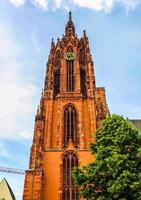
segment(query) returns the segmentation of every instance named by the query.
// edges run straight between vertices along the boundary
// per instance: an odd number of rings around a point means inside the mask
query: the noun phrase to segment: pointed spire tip
[[[51,46],[55,45],[54,44],[54,39],[52,37]]]
[[[67,35],[75,35],[75,27],[72,20],[71,11],[69,13],[69,17],[68,21],[66,25],[65,34],[65,35],[69,34]]]
[[[83,34],[86,38],[86,30],[83,30]]]
[[[72,14],[70,10],[69,13],[69,21],[72,21]]]

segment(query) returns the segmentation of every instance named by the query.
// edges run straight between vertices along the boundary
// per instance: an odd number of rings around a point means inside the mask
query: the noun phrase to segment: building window
[[[56,69],[54,72],[54,97],[58,94],[60,93],[60,69]]]
[[[61,62],[61,58],[60,51],[58,50],[55,55],[55,59],[54,63],[55,61],[54,72],[54,97],[58,94],[60,93],[60,74]]]
[[[62,196],[62,200],[77,200],[79,199],[78,194],[78,189],[72,177],[72,170],[73,168],[78,166],[78,159],[76,155],[73,151],[69,151],[65,153],[63,157],[63,189],[62,187],[63,192]]]
[[[81,68],[80,69],[80,81],[81,89],[81,93],[86,97],[87,97],[87,93],[86,84],[86,74],[85,69]]]
[[[79,63],[80,65],[84,65],[85,61],[85,55],[84,48],[81,48],[79,51]]]
[[[64,111],[64,140],[63,144],[65,148],[68,144],[70,140],[77,148],[78,144],[79,140],[78,142],[77,129],[77,114],[74,106],[70,104],[70,105],[67,106]]]

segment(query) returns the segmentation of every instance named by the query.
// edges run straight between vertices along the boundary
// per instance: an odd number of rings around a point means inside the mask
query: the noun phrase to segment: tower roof
[[[74,35],[75,35],[75,27],[72,20],[72,15],[70,10],[69,15],[68,21],[66,25],[65,35],[69,36]]]
[[[0,199],[11,200],[15,200],[15,197],[6,179],[4,178],[0,183]]]
[[[72,21],[72,18],[71,11],[69,11],[69,21]]]

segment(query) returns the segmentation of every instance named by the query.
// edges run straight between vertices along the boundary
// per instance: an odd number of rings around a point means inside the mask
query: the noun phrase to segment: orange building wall
[[[45,103],[46,108],[47,106],[46,113],[45,133],[45,137],[47,141],[45,147],[46,148],[47,148],[51,147],[52,149],[57,148],[62,148],[63,124],[63,117],[64,109],[67,104],[73,104],[75,107],[77,111],[78,115],[78,122],[79,120],[78,127],[78,134],[80,138],[80,148],[87,148],[89,147],[89,143],[93,141],[93,136],[96,129],[96,125],[94,120],[96,117],[94,112],[92,111],[96,108],[94,108],[94,99],[90,100],[83,100],[76,97],[74,97],[75,99],[54,100],[53,103],[48,99]],[[49,122],[51,120],[48,118],[49,114],[48,115],[49,110],[53,110],[52,111],[52,117],[51,126]],[[51,109],[49,109],[49,107],[51,103],[52,103]],[[59,138],[59,140],[57,143],[57,138]]]
[[[49,151],[45,153],[44,158],[44,168],[43,187],[43,199],[47,199],[46,198],[50,200],[60,200],[61,192],[61,173],[62,161],[63,151]],[[77,153],[79,160],[79,165],[85,165],[93,161],[93,156],[92,156],[90,151],[77,151]]]

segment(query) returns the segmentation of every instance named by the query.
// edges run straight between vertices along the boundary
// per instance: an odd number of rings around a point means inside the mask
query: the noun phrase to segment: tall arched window
[[[83,46],[79,51],[79,64],[82,65],[85,63],[85,54]]]
[[[67,61],[66,59],[67,65],[67,91],[74,91],[74,65],[73,67],[74,63],[73,59],[68,59]],[[73,53],[73,50],[70,46],[67,50],[67,53]]]
[[[78,146],[78,141],[79,143],[77,133],[77,114],[75,109],[73,105],[71,105],[71,104],[67,106],[64,111],[64,141],[63,143],[65,148],[68,144],[69,140],[71,140],[74,145],[77,146]]]
[[[69,151],[65,153],[63,157],[63,189],[62,187],[63,192],[62,196],[62,200],[77,200],[79,199],[78,194],[78,188],[77,188],[75,183],[73,179],[72,178],[72,169],[77,166],[78,166],[78,159],[76,155],[73,151]]]
[[[79,52],[79,63],[82,64],[83,62],[83,52],[82,47]]]
[[[56,69],[54,72],[54,97],[58,94],[60,93],[60,69]]]
[[[81,66],[80,71],[80,81],[81,89],[81,93],[86,97],[87,97],[87,93],[86,84],[86,75],[85,68],[84,70]]]
[[[54,97],[58,94],[60,93],[60,72],[61,62],[61,58],[60,51],[58,50],[55,55],[55,60],[54,75]]]

